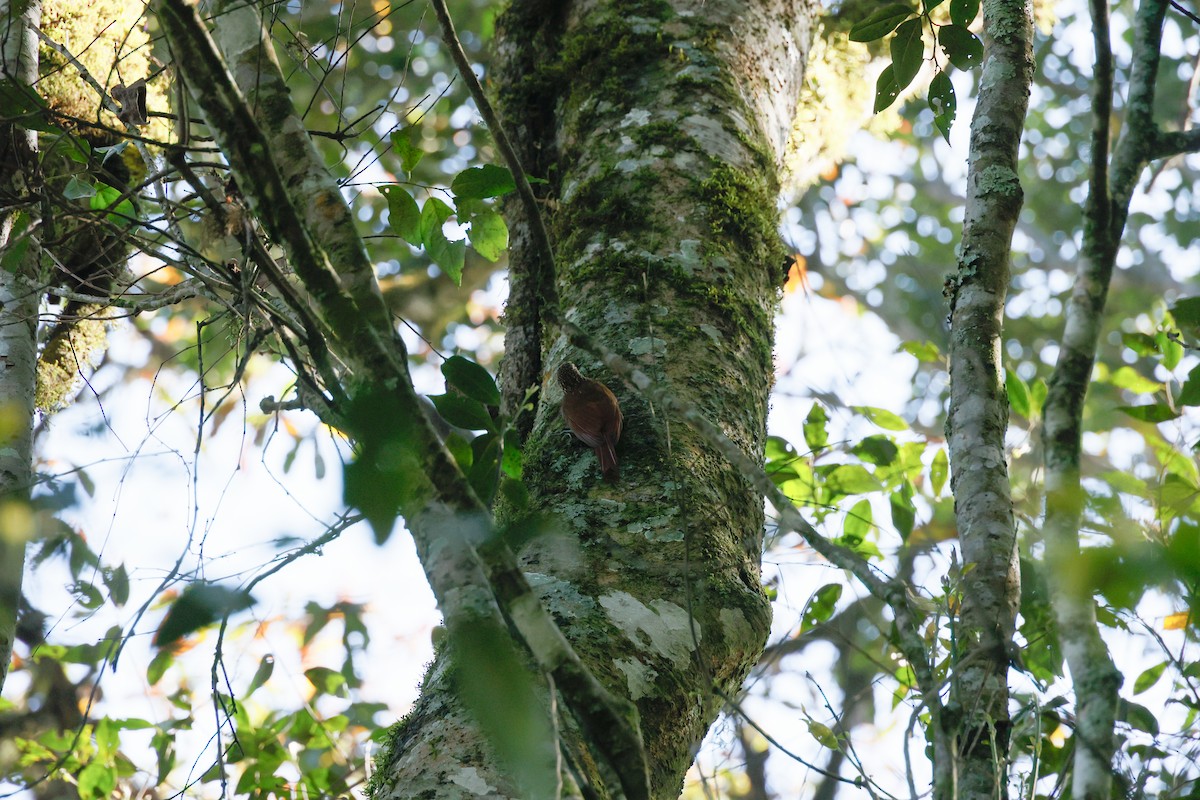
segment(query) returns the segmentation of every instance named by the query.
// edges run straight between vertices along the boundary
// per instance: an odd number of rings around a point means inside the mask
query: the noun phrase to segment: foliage
[[[1038,43],[1039,75],[1022,158],[1027,210],[1016,245],[1005,341],[1009,460],[1021,542],[1022,585],[1010,789],[1021,796],[1059,797],[1070,780],[1073,711],[1049,595],[1056,580],[1094,585],[1105,635],[1115,650],[1149,654],[1127,660],[1117,771],[1129,796],[1183,796],[1196,779],[1200,676],[1193,639],[1200,586],[1200,475],[1194,407],[1200,406],[1200,299],[1185,295],[1194,272],[1195,156],[1156,172],[1136,210],[1085,412],[1085,548],[1074,575],[1048,574],[1043,565],[1041,460],[1037,432],[1080,241],[1078,210],[1085,191],[1079,151],[1087,129],[1086,72],[1072,53],[1082,23],[1066,5],[1054,31]],[[352,601],[309,602],[290,619],[258,618],[250,584],[335,540],[353,519],[342,518],[308,544],[281,538],[263,571],[211,578],[203,555],[142,591],[147,578],[107,559],[88,537],[52,516],[97,491],[89,467],[55,462],[39,484],[42,536],[30,556],[33,568],[63,570],[66,596],[54,598],[70,621],[119,620],[93,641],[76,642],[60,628],[30,630],[0,722],[14,745],[0,752],[6,773],[23,786],[45,779],[72,783],[83,798],[144,789],[198,792],[213,786],[260,798],[287,792],[329,796],[357,790],[385,708],[363,690],[363,662],[372,637],[365,607]],[[949,156],[961,94],[980,58],[977,0],[879,6],[851,28],[851,40],[887,42],[888,63],[876,82],[875,111],[900,103],[904,122],[888,143],[862,148],[799,201],[791,230],[812,282],[811,307],[849,306],[863,318],[878,319],[895,342],[893,359],[911,374],[911,395],[874,399],[847,382],[807,403],[787,434],[769,438],[764,462],[774,484],[831,539],[908,582],[937,679],[944,682],[959,647],[956,624],[966,566],[957,557],[948,461],[940,419],[949,379],[939,343],[943,326],[942,274],[953,264],[962,176]],[[366,229],[390,309],[414,327],[414,368],[438,361],[445,391],[428,396],[446,426],[446,444],[479,498],[521,505],[522,456],[487,366],[496,310],[470,293],[487,283],[509,242],[496,201],[514,189],[510,173],[498,166],[439,47],[407,5],[335,15],[315,3],[281,9],[276,33],[310,127]],[[100,404],[126,376],[150,373],[167,416],[200,420],[196,451],[242,409],[242,392],[291,351],[269,311],[236,300],[259,280],[239,243],[244,208],[219,165],[195,185],[161,196],[98,178],[106,153],[46,114],[39,97],[0,81],[0,104],[43,132],[43,162],[59,215],[90,219],[143,255],[126,288],[152,298],[202,276],[234,289],[217,302],[199,290],[165,310],[130,306],[130,330],[148,355],[134,364],[112,355],[101,369],[122,376],[95,393]],[[782,630],[762,660],[742,712],[797,704],[778,674],[793,672],[813,686],[792,724],[827,767],[883,783],[882,770],[853,752],[860,725],[927,724],[910,665],[899,660],[892,620],[840,573],[798,583],[786,560],[805,550],[795,534],[776,534],[765,556]],[[405,448],[404,420],[382,419],[366,395],[352,409],[357,427],[375,432],[360,449],[296,424],[283,406],[241,413],[244,437],[256,448],[283,441],[282,473],[300,470],[298,454],[311,450],[317,478],[334,458],[346,461],[344,498],[387,540],[419,459]],[[159,716],[126,714],[99,698],[102,677],[137,636],[153,630],[158,648],[145,667],[145,682],[161,701]],[[276,631],[307,656],[323,641],[322,657],[304,660],[304,696],[276,696],[284,654],[261,644]],[[1194,67],[1163,71],[1160,95],[1183,108]],[[224,659],[235,647],[258,655],[248,681],[229,678]],[[454,10],[464,30],[485,30],[491,12],[466,3]],[[305,364],[269,382],[281,397],[299,397]],[[0,264],[13,270],[28,246],[25,216]],[[198,756],[179,743],[188,733],[209,736],[208,709],[216,719],[214,744]],[[1195,54],[1195,31],[1179,18],[1168,20],[1184,54]],[[200,188],[219,193],[225,225],[200,196]],[[718,743],[753,760],[749,736]],[[837,653],[825,669],[812,666],[818,642]],[[474,359],[438,352],[461,342],[479,350]],[[928,77],[922,102],[905,100],[923,70]],[[725,768],[720,782],[745,785],[746,772]],[[201,691],[192,677],[211,664],[210,685]],[[770,757],[772,776],[789,774],[778,752]],[[894,155],[881,167],[871,149]]]

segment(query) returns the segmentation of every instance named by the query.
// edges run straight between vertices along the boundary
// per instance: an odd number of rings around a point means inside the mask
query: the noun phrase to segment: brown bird
[[[622,416],[618,402],[612,391],[601,382],[583,377],[574,364],[567,362],[557,369],[557,379],[564,393],[561,409],[564,418],[571,430],[578,439],[593,448],[598,458],[604,478],[615,484],[620,476],[615,448],[621,434]]]

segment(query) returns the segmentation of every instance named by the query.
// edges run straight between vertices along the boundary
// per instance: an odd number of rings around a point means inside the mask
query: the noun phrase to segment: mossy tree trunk
[[[812,9],[807,3],[781,0],[746,3],[709,0],[702,7],[686,2],[514,3],[498,23],[499,63],[494,81],[503,115],[530,172],[547,178],[544,207],[556,253],[560,314],[706,414],[752,458],[761,461],[772,366],[772,325],[783,256],[776,231],[777,177],[800,91]],[[556,521],[521,544],[520,562],[575,648],[608,688],[636,702],[650,764],[653,797],[675,798],[704,732],[760,654],[769,626],[769,609],[758,579],[764,505],[749,483],[678,420],[656,409],[540,319],[533,240],[519,211],[513,215],[511,326],[507,357],[517,364],[503,374],[510,399],[540,383],[536,414],[524,449],[525,477],[534,501]],[[493,796],[518,796],[451,695],[453,678],[441,655],[383,767],[394,796],[460,796],[466,780]],[[565,434],[558,410],[562,392],[545,377],[568,359],[618,393],[624,415],[619,484],[605,484],[592,451]]]

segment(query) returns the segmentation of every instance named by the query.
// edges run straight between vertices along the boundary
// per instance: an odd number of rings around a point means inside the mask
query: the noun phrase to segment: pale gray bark
[[[515,3],[498,24],[500,63],[494,79],[511,132],[545,167],[526,164],[533,174],[550,175],[548,215],[557,254],[561,316],[713,420],[752,462],[759,463],[770,374],[770,340],[775,279],[774,174],[782,158],[781,120],[794,105],[807,41],[808,8],[802,4],[723,2],[637,5],[610,3]],[[555,513],[556,523],[523,544],[521,562],[569,640],[610,690],[636,702],[651,766],[652,797],[675,797],[696,745],[722,703],[721,696],[734,693],[762,644],[768,619],[756,572],[762,522],[760,498],[746,478],[718,457],[672,405],[648,404],[590,355],[580,353],[570,332],[545,331],[524,341],[548,347],[529,360],[549,367],[569,358],[617,391],[625,416],[620,485],[602,485],[596,463],[559,434],[557,387],[545,385],[525,454],[526,478],[536,506]],[[426,732],[405,723],[405,744],[394,751],[396,797],[412,785],[429,786],[426,774],[478,767],[481,755],[448,739],[426,710],[443,700],[431,694],[419,701],[413,720],[429,720]],[[585,768],[581,774],[596,797],[618,796],[616,787],[595,781]],[[530,269],[531,246],[513,249],[514,270]],[[518,218],[510,218],[515,242],[533,242]],[[413,750],[435,753],[437,758],[412,759]],[[450,786],[436,796],[462,796]]]
[[[1031,8],[1022,0],[984,2],[984,56],[978,101],[972,118],[964,228],[957,272],[947,281],[951,302],[950,366],[951,396],[946,425],[956,517],[965,566],[961,590],[963,601],[954,666],[943,726],[933,726],[935,799],[1006,797],[1007,757],[1010,730],[1007,676],[1019,594],[1017,550],[1004,441],[1009,416],[1001,360],[1003,308],[1009,281],[1010,242],[1023,199],[1016,163],[1033,73]]]
[[[268,232],[282,245],[302,284],[285,297],[307,327],[309,353],[327,343],[345,369],[340,373],[327,370],[321,375],[345,430],[365,448],[364,463],[374,464],[370,443],[411,453],[405,479],[413,485],[404,495],[404,512],[450,634],[451,651],[459,652],[473,633],[503,633],[505,623],[513,627],[540,668],[560,686],[565,704],[588,733],[586,748],[573,753],[577,761],[593,763],[631,798],[647,796],[644,756],[629,702],[604,690],[559,632],[546,609],[536,602],[507,545],[493,534],[490,518],[427,421],[408,377],[404,348],[391,325],[344,201],[323,170],[310,143],[298,138],[304,127],[292,108],[258,16],[218,15],[222,25],[233,24],[239,31],[226,38],[239,86],[194,9],[177,0],[157,4],[158,18],[192,86],[192,94],[238,178],[240,188]],[[486,756],[469,767],[483,785],[512,786],[507,775],[483,772],[491,756],[470,745],[472,757]],[[458,674],[487,666],[458,661]],[[367,407],[371,418],[388,420],[389,434],[363,413]],[[277,288],[284,290],[288,283],[271,274]],[[338,252],[349,260],[345,265],[332,260]],[[379,436],[393,436],[385,446]]]
[[[0,513],[6,521],[0,525],[0,689],[6,679],[11,661],[22,582],[26,541],[33,533],[33,515],[27,503],[32,482],[32,440],[37,351],[36,326],[39,296],[33,271],[38,251],[36,243],[26,240],[25,258],[12,269],[0,269],[0,409],[4,417],[0,429]],[[37,152],[36,132],[21,127],[18,120],[0,125],[0,254],[16,244],[17,214],[24,214],[26,235],[35,228],[37,204],[21,200],[27,197]],[[28,88],[36,84],[38,59],[36,28],[41,18],[41,0],[0,0],[0,66],[3,78]]]
[[[1093,125],[1089,200],[1085,209],[1083,249],[1077,267],[1075,284],[1067,309],[1059,356],[1049,384],[1043,429],[1046,475],[1046,513],[1044,531],[1049,572],[1061,576],[1050,585],[1062,649],[1070,670],[1076,701],[1075,745],[1072,772],[1072,795],[1079,800],[1107,800],[1112,790],[1112,763],[1117,744],[1115,726],[1122,678],[1099,631],[1093,594],[1097,587],[1071,577],[1080,556],[1080,532],[1083,502],[1080,468],[1084,403],[1104,322],[1104,309],[1131,198],[1138,179],[1150,159],[1198,149],[1198,138],[1163,133],[1154,122],[1153,112],[1163,21],[1167,3],[1160,0],[1144,0],[1135,12],[1133,60],[1122,136],[1109,165],[1113,73],[1107,3],[1097,0],[1091,4],[1097,57],[1093,91]]]

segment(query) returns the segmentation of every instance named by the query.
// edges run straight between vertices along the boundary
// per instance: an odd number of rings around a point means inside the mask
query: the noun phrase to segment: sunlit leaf
[[[807,724],[810,733],[819,744],[831,750],[838,750],[838,741],[831,728],[823,724],[812,720],[808,720]]]
[[[1027,419],[1030,417],[1030,402],[1028,386],[1015,372],[1005,369],[1006,379],[1005,383],[1010,406],[1013,412]]]
[[[1111,375],[1110,381],[1113,385],[1137,394],[1152,394],[1159,391],[1163,388],[1163,384],[1145,377],[1130,366],[1122,366]]]
[[[909,425],[903,418],[893,412],[880,408],[869,406],[851,406],[852,410],[864,416],[874,424],[886,430],[899,431],[908,430]]]
[[[899,24],[914,14],[914,9],[906,5],[898,3],[892,3],[877,10],[866,18],[852,27],[849,34],[850,41],[867,42],[879,39],[895,30]]]
[[[401,167],[404,172],[411,173],[424,155],[424,151],[413,140],[419,139],[421,134],[417,129],[410,125],[400,130],[393,131],[390,136],[393,151],[400,157]]]
[[[1134,682],[1133,691],[1134,695],[1141,694],[1156,684],[1160,679],[1165,669],[1169,663],[1165,661],[1145,669],[1138,675]]]
[[[421,213],[415,200],[412,196],[404,187],[397,185],[389,185],[379,188],[387,201],[389,210],[389,224],[393,232],[414,246],[422,245],[421,226]]]
[[[931,488],[934,496],[940,496],[942,490],[945,485],[949,472],[949,466],[947,453],[944,448],[939,448],[935,453],[930,468]]]
[[[869,534],[873,521],[870,500],[864,499],[856,503],[847,513],[843,532],[845,536],[863,539]]]
[[[924,363],[935,363],[942,360],[942,355],[937,345],[930,341],[926,340],[921,342],[913,341],[907,341],[901,344],[900,349],[914,356],[920,361]]]
[[[507,168],[491,165],[470,168],[458,174],[452,181],[451,189],[457,198],[482,199],[501,196],[515,190],[515,182],[511,173]]]
[[[315,667],[305,670],[304,674],[307,679],[317,690],[319,694],[341,696],[345,694],[346,679],[340,672],[326,667]]]
[[[497,261],[508,247],[509,239],[509,233],[503,218],[497,213],[489,208],[471,216],[469,221],[470,225],[470,237],[471,246],[482,256],[488,260],[493,262]]]
[[[818,403],[814,403],[803,425],[803,433],[808,448],[815,454],[824,448],[828,442],[828,436],[826,428],[828,417],[826,410]]]
[[[1168,615],[1164,618],[1162,626],[1163,630],[1181,630],[1186,628],[1189,622],[1191,616],[1189,612],[1180,612]]]

